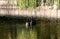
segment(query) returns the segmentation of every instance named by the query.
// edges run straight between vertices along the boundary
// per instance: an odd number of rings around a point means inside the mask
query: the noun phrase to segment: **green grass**
[[[17,0],[17,4],[20,9],[24,9],[35,8],[36,6],[36,0]]]

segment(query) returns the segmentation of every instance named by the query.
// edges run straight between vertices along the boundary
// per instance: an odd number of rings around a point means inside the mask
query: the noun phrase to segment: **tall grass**
[[[34,8],[36,7],[36,0],[17,0],[17,4],[20,9],[23,9]]]

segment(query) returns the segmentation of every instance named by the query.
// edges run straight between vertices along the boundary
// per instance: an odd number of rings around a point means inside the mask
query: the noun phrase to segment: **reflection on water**
[[[35,30],[31,30],[30,28],[30,30],[22,29],[23,30],[19,30],[18,33],[17,39],[37,39],[37,34]]]
[[[21,25],[17,27],[17,39],[37,39],[37,34],[36,30],[31,28],[27,29],[26,27],[22,27],[22,25]],[[20,26],[21,26],[21,27],[20,28]]]
[[[45,21],[44,20],[37,23],[38,24],[33,27],[33,28],[26,29],[24,22],[23,24],[18,24],[16,23],[16,24],[0,24],[0,39],[60,39],[60,21],[58,22],[58,26],[56,25],[57,23],[56,23],[56,20],[51,20],[50,22],[49,20]],[[8,28],[8,26],[12,26]],[[6,26],[4,27],[4,26]],[[57,27],[56,26],[57,26]],[[58,29],[57,29],[58,28]]]

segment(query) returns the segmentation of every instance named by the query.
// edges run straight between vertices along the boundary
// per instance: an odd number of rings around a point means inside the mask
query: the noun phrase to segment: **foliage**
[[[24,9],[31,8],[35,8],[36,6],[36,0],[17,0],[17,4],[20,9]]]

